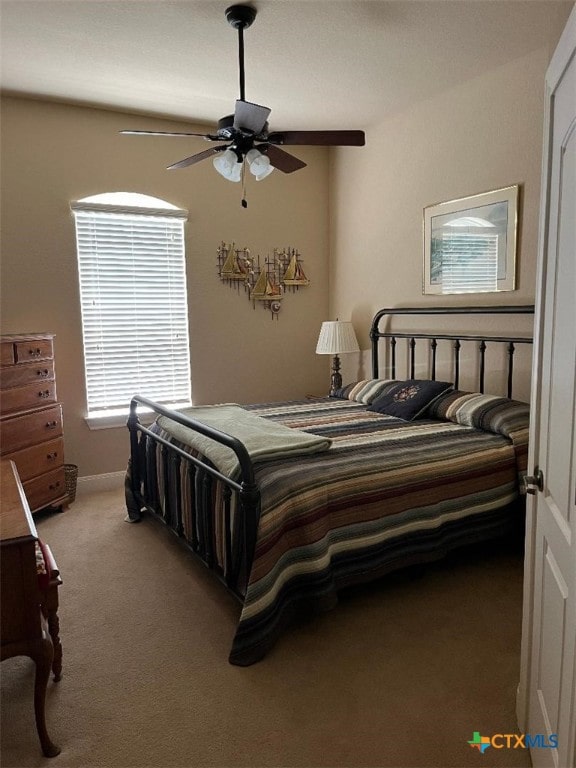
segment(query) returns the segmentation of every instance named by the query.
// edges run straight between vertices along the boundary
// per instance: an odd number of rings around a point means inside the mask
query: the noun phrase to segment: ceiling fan
[[[282,149],[279,145],[356,146],[363,146],[365,142],[364,132],[359,130],[278,131],[270,133],[267,120],[271,109],[245,100],[244,44],[243,33],[252,23],[256,16],[256,9],[246,5],[233,5],[226,9],[225,14],[230,25],[238,31],[240,97],[236,102],[234,114],[223,117],[218,122],[215,133],[202,134],[196,133],[125,130],[121,134],[136,135],[182,137],[197,136],[212,142],[226,142],[185,158],[169,166],[169,170],[184,168],[211,157],[217,171],[230,181],[241,181],[245,158],[252,173],[258,180],[265,178],[276,168],[285,173],[290,173],[305,167],[306,163]]]

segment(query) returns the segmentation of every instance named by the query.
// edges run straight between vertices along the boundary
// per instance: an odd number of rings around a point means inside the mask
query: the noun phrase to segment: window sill
[[[104,414],[92,415],[86,416],[84,420],[90,430],[95,430],[119,428],[126,428],[129,414],[129,409],[112,412]],[[157,414],[140,405],[138,409],[138,416],[139,422],[146,426],[152,424],[155,419]],[[184,404],[180,404],[177,409],[187,408],[192,407],[192,403]],[[165,407],[176,410],[175,406],[166,405]]]
[[[87,416],[84,420],[90,430],[96,430],[126,427],[129,413],[120,414],[101,416]],[[154,415],[150,413],[139,415],[140,421],[146,425],[150,424],[154,419]]]

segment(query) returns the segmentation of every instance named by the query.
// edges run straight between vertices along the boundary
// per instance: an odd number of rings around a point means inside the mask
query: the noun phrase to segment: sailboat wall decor
[[[297,251],[293,250],[290,254],[290,260],[282,278],[283,284],[287,286],[307,286],[310,282],[304,272],[301,260]]]
[[[220,278],[230,280],[245,280],[247,276],[247,267],[249,260],[249,251],[246,249],[240,250],[232,247],[228,249],[228,254],[220,270]]]
[[[295,248],[274,249],[272,256],[266,256],[261,267],[259,255],[253,258],[248,247],[239,248],[233,243],[227,244],[223,241],[217,248],[218,260],[218,273],[221,280],[235,286],[239,290],[242,285],[254,307],[258,304],[270,310],[273,318],[277,318],[287,292],[295,292],[300,288],[311,284],[304,271],[300,254]]]

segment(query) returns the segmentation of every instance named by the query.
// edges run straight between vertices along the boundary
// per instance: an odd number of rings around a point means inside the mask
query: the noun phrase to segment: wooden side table
[[[2,595],[0,623],[0,660],[22,655],[32,658],[36,666],[34,693],[34,705],[36,725],[42,751],[47,758],[60,754],[60,749],[51,740],[47,731],[45,717],[45,697],[51,667],[57,681],[61,674],[61,647],[58,635],[57,605],[57,587],[60,582],[59,574],[53,579],[48,568],[46,589],[41,590],[36,567],[36,545],[38,538],[35,526],[15,465],[12,461],[2,460],[0,464],[0,489],[2,500],[0,515],[0,587]],[[55,663],[53,634],[59,651]],[[52,634],[48,627],[52,622]]]

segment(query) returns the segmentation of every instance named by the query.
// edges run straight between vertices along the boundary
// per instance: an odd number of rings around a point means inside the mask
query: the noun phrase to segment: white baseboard
[[[79,477],[77,481],[77,495],[102,491],[117,490],[123,487],[126,473],[125,470],[120,472],[108,473],[92,476]]]

